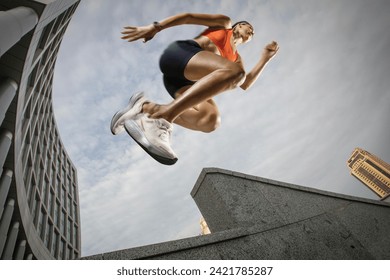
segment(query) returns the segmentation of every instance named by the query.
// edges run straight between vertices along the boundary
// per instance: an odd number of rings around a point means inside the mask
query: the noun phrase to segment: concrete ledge
[[[192,197],[195,196],[204,180],[207,175],[215,174],[219,174],[231,176],[238,178],[246,179],[258,182],[261,182],[269,185],[302,191],[307,192],[314,193],[326,196],[329,196],[337,198],[350,200],[369,203],[387,206],[386,205],[390,207],[390,204],[385,202],[384,199],[382,201],[363,198],[346,195],[327,191],[317,189],[313,188],[284,182],[270,179],[242,173],[213,167],[203,168],[191,192]]]
[[[245,228],[233,229],[209,235],[201,236],[122,250],[95,255],[82,258],[84,260],[110,260],[171,259],[175,260],[182,259],[189,260],[193,259],[203,260],[210,259],[214,260],[235,259],[273,259],[277,260],[302,259],[308,260],[319,259],[390,259],[390,252],[378,256],[377,252],[371,253],[353,233],[343,225],[336,215],[324,214],[309,219],[263,231],[262,227],[256,226]]]
[[[390,207],[388,203],[327,192],[215,168],[207,168],[202,171],[191,193],[209,226],[212,234],[100,254],[81,258],[87,260],[170,259],[243,259],[274,259],[279,260],[302,259],[314,260],[337,259],[390,259]]]
[[[169,254],[181,252],[226,241],[249,235],[251,231],[244,228],[237,228],[239,229],[234,229],[216,233],[215,234],[205,235],[171,241],[143,246],[133,248],[110,252],[89,256],[84,257],[81,259],[98,259],[102,260],[123,259],[145,259],[159,256]]]

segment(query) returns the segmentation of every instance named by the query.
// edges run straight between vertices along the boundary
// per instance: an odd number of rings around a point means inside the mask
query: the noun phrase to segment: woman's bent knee
[[[207,133],[209,133],[215,131],[221,124],[221,118],[219,114],[210,114],[202,120],[203,124],[201,126],[201,131]]]

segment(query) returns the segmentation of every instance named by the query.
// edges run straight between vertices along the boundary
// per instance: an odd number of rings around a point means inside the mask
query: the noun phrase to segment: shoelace
[[[171,136],[172,128],[166,123],[160,120],[158,120],[157,125],[158,129],[159,127],[160,134],[158,135],[159,137],[160,138],[165,141],[169,141]]]

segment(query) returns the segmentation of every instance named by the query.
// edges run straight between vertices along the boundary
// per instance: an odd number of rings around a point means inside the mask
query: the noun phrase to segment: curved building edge
[[[17,0],[0,0],[0,24],[9,28],[0,30],[0,173],[0,259],[78,259],[81,253],[80,212],[77,171],[61,141],[54,115],[52,103],[52,87],[55,63],[63,36],[80,0]]]

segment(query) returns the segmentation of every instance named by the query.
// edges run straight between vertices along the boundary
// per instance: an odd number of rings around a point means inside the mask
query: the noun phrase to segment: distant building
[[[373,191],[382,199],[384,199],[389,196],[390,192],[390,165],[382,160],[378,157],[360,148],[356,148],[347,162],[347,164],[350,169],[351,174],[362,182]]]
[[[209,228],[204,218],[203,217],[200,219],[201,235],[206,235],[211,233]]]
[[[55,63],[62,39],[73,14],[80,0],[0,0],[0,259],[72,259],[79,258],[81,254],[79,199],[76,169],[69,158],[59,136],[52,106],[52,86]]]

